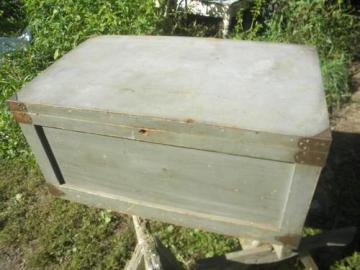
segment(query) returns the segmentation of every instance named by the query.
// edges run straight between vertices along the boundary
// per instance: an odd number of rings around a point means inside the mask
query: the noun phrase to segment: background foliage
[[[359,17],[354,16],[352,7],[348,1],[305,0],[299,1],[274,0],[268,1],[256,0],[251,10],[251,25],[249,29],[244,29],[244,23],[242,19],[242,11],[239,15],[239,22],[235,28],[235,38],[246,39],[252,39],[265,41],[284,42],[313,45],[317,48],[319,53],[329,109],[332,110],[339,107],[349,96],[348,66],[355,55],[359,56],[360,50],[360,30]]]
[[[15,33],[19,31],[19,28],[23,28],[24,27],[26,22],[24,14],[22,7],[20,3],[16,1],[12,1],[2,0],[0,2],[0,36],[11,34]]]
[[[220,37],[218,20],[200,18],[181,12],[164,17],[164,0],[158,9],[151,0],[21,0],[0,0],[0,35],[17,35],[28,24],[35,40],[24,50],[7,54],[0,59],[0,243],[0,251],[2,245],[22,246],[21,251],[27,259],[27,267],[54,267],[66,269],[111,268],[115,269],[123,266],[134,242],[131,229],[127,225],[128,221],[102,210],[96,210],[50,198],[47,193],[28,147],[18,127],[6,109],[6,99],[57,59],[83,41],[92,36],[102,34],[184,35]],[[359,17],[352,8],[349,1],[335,0],[254,0],[250,9],[240,11],[229,38],[309,44],[318,48],[330,112],[340,106],[350,96],[348,66],[352,60],[359,56],[360,32]],[[177,253],[179,258],[185,263],[193,258],[223,253],[237,246],[233,239],[217,235],[179,228],[169,225],[162,226],[156,223],[151,226],[161,239]],[[359,262],[359,256],[356,252],[352,258],[336,263],[333,269],[356,269]],[[123,234],[115,234],[122,230],[127,231]],[[30,250],[25,243],[32,243]]]

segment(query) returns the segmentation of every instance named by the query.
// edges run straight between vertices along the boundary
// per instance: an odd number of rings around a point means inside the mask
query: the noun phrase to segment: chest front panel
[[[44,128],[45,135],[56,158],[66,185],[117,196],[122,196],[162,207],[166,206],[176,208],[180,211],[191,211],[230,219],[236,222],[250,222],[262,224],[268,224],[275,227],[279,225],[290,182],[294,171],[294,165],[290,163],[277,162],[225,154],[137,141],[118,138],[51,128]]]

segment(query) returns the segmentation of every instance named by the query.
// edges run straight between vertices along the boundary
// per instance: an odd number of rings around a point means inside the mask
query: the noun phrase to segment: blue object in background
[[[19,37],[0,37],[0,57],[4,54],[8,52],[14,51],[20,49],[22,49],[29,45],[32,39],[32,36],[30,32],[28,27],[26,27]]]

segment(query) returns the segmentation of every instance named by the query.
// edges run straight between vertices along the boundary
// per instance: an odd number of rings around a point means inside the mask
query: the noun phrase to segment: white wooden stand
[[[285,252],[281,246],[267,244],[263,244],[256,240],[249,240],[239,239],[243,250],[231,252],[221,256],[203,259],[198,261],[195,269],[202,270],[228,270],[243,269],[245,264],[262,264],[278,262],[295,256],[299,256],[299,258],[306,270],[317,270],[319,269],[309,253],[318,248],[326,246],[346,246],[352,241],[357,229],[353,227],[348,228],[339,229],[316,235],[303,238],[299,247],[298,251]],[[136,216],[132,216],[137,239],[137,244],[133,253],[132,257],[125,267],[126,270],[178,270],[182,269],[175,257],[162,245],[160,241],[149,234],[145,227],[145,222]]]
[[[167,10],[172,9],[176,11],[180,9],[196,15],[208,17],[218,18],[222,18],[222,36],[225,37],[228,35],[230,23],[231,18],[236,16],[237,11],[241,8],[245,8],[249,6],[250,0],[214,0],[210,1],[188,0],[168,0],[167,5]],[[160,6],[159,0],[154,0],[156,6]]]
[[[130,270],[138,270],[143,269],[150,270],[159,270],[163,269],[161,265],[160,258],[159,254],[156,252],[154,239],[146,233],[145,228],[143,228],[140,219],[136,216],[132,217],[137,240],[137,244],[135,250],[131,259],[127,265],[125,269]]]

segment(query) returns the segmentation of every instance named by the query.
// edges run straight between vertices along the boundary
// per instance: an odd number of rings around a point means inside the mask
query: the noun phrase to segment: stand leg
[[[142,248],[141,246],[137,244],[131,258],[125,267],[126,270],[146,270],[145,266],[144,257],[142,252]]]
[[[224,13],[222,23],[222,37],[225,38],[227,37],[229,32],[230,22],[231,17],[230,15],[229,8],[227,8]]]
[[[156,238],[151,236],[147,231],[143,223],[137,216],[133,216],[133,223],[136,235],[137,240],[137,244],[131,259],[126,265],[125,270],[178,270],[182,269],[175,256]]]
[[[145,231],[141,225],[141,221],[137,216],[133,216],[133,222],[137,240],[138,243],[131,259],[125,268],[127,270],[163,270],[160,260],[159,254],[156,251],[155,244],[155,240],[149,235]]]
[[[308,254],[307,254],[303,256],[300,256],[300,260],[303,265],[305,268],[305,270],[319,270],[319,269],[316,264],[312,257]]]

